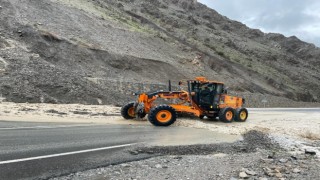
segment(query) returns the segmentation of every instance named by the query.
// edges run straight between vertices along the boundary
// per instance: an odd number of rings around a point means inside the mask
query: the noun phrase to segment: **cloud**
[[[228,17],[231,19],[239,21],[252,28],[258,28],[265,32],[272,32],[281,33],[287,36],[291,36],[294,35],[305,41],[313,43],[320,47],[320,2],[317,0],[302,0],[300,1],[284,0],[217,0],[199,0],[199,2],[203,3],[219,12],[219,13]]]

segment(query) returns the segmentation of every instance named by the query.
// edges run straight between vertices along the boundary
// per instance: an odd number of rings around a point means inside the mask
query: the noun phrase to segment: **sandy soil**
[[[132,121],[130,122],[123,119],[120,115],[120,108],[118,107],[102,105],[97,105],[65,104],[49,104],[41,103],[43,104],[16,103],[12,103],[6,102],[0,104],[0,120],[13,121],[41,122],[56,122],[79,123],[116,124],[128,124],[133,123],[137,124],[141,123],[145,124],[145,121]]]

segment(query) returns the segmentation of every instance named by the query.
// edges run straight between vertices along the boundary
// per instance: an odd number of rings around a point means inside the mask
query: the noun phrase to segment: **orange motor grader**
[[[161,91],[137,94],[138,98],[136,102],[131,102],[123,106],[121,110],[121,114],[125,119],[144,118],[148,113],[148,118],[149,122],[156,126],[168,126],[174,123],[177,117],[177,113],[182,114],[187,113],[203,119],[205,116],[209,119],[214,119],[218,118],[222,121],[228,123],[232,122],[234,120],[240,122],[246,121],[248,114],[247,109],[243,107],[245,100],[242,98],[228,95],[223,82],[210,81],[203,77],[198,77],[193,80],[179,81],[180,86],[186,82],[187,86],[187,91],[182,90],[180,91],[171,91],[171,84],[169,80],[169,91]],[[158,105],[154,102],[158,99],[164,99],[168,100],[172,99],[175,103]]]

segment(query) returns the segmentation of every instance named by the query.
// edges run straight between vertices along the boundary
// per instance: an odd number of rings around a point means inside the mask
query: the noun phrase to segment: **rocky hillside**
[[[128,94],[135,89],[156,84],[161,85],[171,79],[177,81],[181,79],[192,78],[196,76],[203,76],[225,82],[234,93],[245,95],[250,103],[260,103],[262,98],[268,98],[272,106],[287,106],[296,103],[292,101],[320,102],[320,49],[312,44],[303,42],[295,37],[285,37],[280,34],[267,34],[255,29],[251,29],[240,23],[229,19],[202,4],[188,0],[45,0],[41,1],[31,0],[1,0],[0,8],[0,92],[7,101],[20,102],[78,103],[91,104],[118,104],[129,99]]]

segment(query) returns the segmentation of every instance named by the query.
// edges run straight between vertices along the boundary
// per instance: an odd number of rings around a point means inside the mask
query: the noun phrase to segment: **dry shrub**
[[[57,35],[51,32],[45,31],[41,31],[41,33],[42,37],[48,41],[58,41],[59,42],[63,40]]]
[[[306,132],[300,134],[301,137],[312,140],[320,140],[320,134],[317,134],[310,131],[306,131]]]

